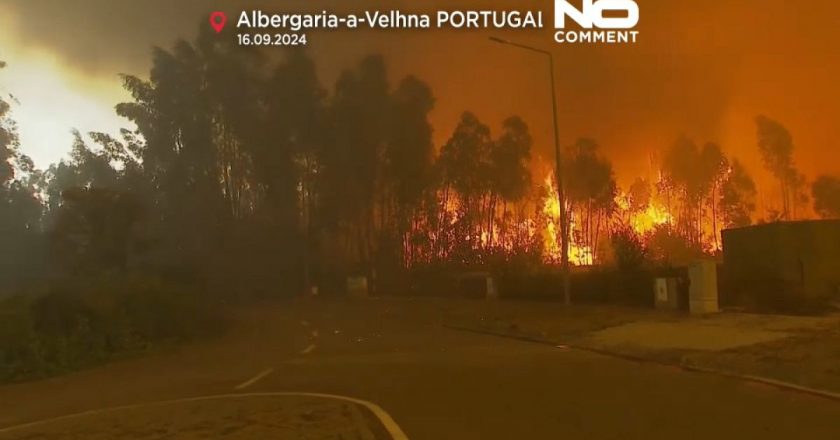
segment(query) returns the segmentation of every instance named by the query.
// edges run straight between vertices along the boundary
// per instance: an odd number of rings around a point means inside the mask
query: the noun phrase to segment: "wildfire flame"
[[[464,213],[465,203],[456,193],[439,191],[437,203],[441,210],[434,224],[430,219],[418,219],[415,223],[418,231],[424,238],[414,242],[428,244],[415,247],[405,264],[449,258],[465,246],[475,252],[476,258],[463,257],[465,263],[483,262],[486,255],[508,256],[539,249],[539,255],[543,262],[550,265],[560,265],[562,257],[561,209],[554,172],[549,172],[542,181],[540,196],[517,207],[492,208],[492,215],[480,221],[473,220],[465,226],[461,221],[471,221]],[[601,243],[608,241],[610,234],[618,227],[628,227],[644,240],[649,240],[656,231],[665,227],[678,234],[681,219],[670,211],[662,190],[658,190],[641,204],[626,192],[619,192],[614,199],[614,209],[596,220],[604,229],[603,235],[586,228],[585,215],[567,201],[566,210],[569,222],[569,263],[576,266],[589,266],[601,263]],[[705,252],[714,252],[720,249],[720,241],[715,239],[721,224],[704,220],[700,244]],[[494,206],[491,202],[484,206]],[[589,241],[584,241],[588,233]]]
[[[668,210],[664,207],[651,200],[643,210],[635,212],[631,211],[629,196],[624,193],[620,193],[615,199],[616,205],[620,216],[627,217],[631,228],[638,234],[642,236],[652,231],[659,226],[673,223],[674,218]]]
[[[549,172],[544,181],[546,191],[543,200],[543,214],[546,218],[545,227],[543,231],[543,259],[548,263],[560,263],[562,256],[561,238],[562,230],[560,219],[560,206],[555,175]],[[595,261],[594,254],[590,246],[585,246],[577,242],[574,238],[574,234],[569,234],[572,235],[569,246],[569,260],[571,264],[578,266],[594,265]],[[569,222],[569,231],[574,231],[576,227],[574,215],[572,215],[570,207],[566,206]]]

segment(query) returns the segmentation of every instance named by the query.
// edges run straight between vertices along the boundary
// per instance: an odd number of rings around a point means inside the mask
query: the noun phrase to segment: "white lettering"
[[[639,5],[633,0],[583,0],[581,11],[566,0],[555,0],[555,28],[562,29],[566,28],[566,17],[569,17],[584,29],[591,29],[595,27],[603,29],[632,29],[638,24],[640,16]],[[604,11],[627,11],[627,17],[604,17]]]

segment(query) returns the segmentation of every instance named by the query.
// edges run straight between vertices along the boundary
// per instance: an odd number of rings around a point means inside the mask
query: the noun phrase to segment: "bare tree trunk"
[[[491,210],[488,227],[489,229],[489,245],[492,250],[494,246],[495,233],[494,228],[496,217],[496,210],[497,206],[498,196],[492,194],[491,199]]]
[[[590,251],[594,251],[593,234],[592,224],[593,210],[592,205],[593,201],[590,199],[587,205],[587,209],[586,230],[587,228],[586,236],[587,246],[589,247]]]
[[[713,228],[715,236],[715,243],[716,249],[722,249],[722,239],[720,231],[724,226],[725,222],[722,218],[723,213],[719,211],[719,200],[721,197],[722,188],[719,188],[717,182],[713,188],[712,212],[713,218]]]
[[[448,224],[447,213],[447,209],[449,201],[449,187],[447,184],[444,189],[444,194],[442,203],[439,207],[440,211],[438,214],[436,245],[436,254],[439,259],[444,259],[444,247],[446,240],[444,234]]]
[[[780,178],[780,182],[782,194],[782,218],[785,220],[790,220],[789,203],[788,187],[785,177]]]
[[[507,200],[503,198],[502,201],[503,205],[502,214],[502,224],[503,228],[499,231],[503,234],[503,240],[508,240],[510,233],[510,223],[508,219],[508,204]]]

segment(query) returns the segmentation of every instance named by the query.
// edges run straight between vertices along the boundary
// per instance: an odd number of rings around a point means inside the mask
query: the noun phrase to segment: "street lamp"
[[[565,200],[565,188],[562,170],[562,158],[559,140],[559,129],[558,124],[556,88],[554,74],[554,65],[553,56],[551,52],[541,49],[490,36],[490,40],[497,43],[507,45],[542,54],[548,57],[553,115],[554,136],[555,148],[555,174],[558,191],[558,200],[560,209],[561,243],[561,266],[563,277],[563,292],[564,300],[567,305],[571,303],[569,257],[569,224]]]

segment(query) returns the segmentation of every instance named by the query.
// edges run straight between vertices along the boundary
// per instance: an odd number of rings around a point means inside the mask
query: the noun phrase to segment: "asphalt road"
[[[642,364],[583,352],[444,329],[434,309],[408,313],[380,303],[375,305],[310,304],[303,307],[285,305],[263,306],[244,313],[227,336],[48,380],[0,387],[0,428],[63,415],[122,405],[228,393],[309,392],[348,396],[373,402],[389,413],[410,439],[731,439],[840,439],[840,403],[715,376],[692,373],[649,364]],[[156,418],[150,413],[147,424],[153,427]],[[248,406],[236,409],[243,418]]]

